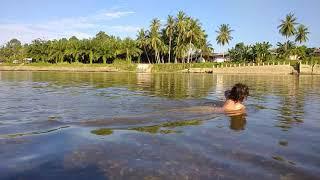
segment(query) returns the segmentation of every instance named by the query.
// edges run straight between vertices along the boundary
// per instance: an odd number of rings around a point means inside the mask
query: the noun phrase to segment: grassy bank
[[[135,72],[137,67],[137,64],[130,63],[118,61],[112,64],[93,64],[73,63],[59,63],[55,64],[49,63],[37,63],[23,64],[19,64],[5,63],[0,65],[0,67],[10,67],[13,69],[30,70],[38,70],[59,71],[57,70],[65,71],[69,71],[67,70],[74,71],[112,71],[131,72]]]
[[[152,72],[178,72],[186,69],[195,68],[212,68],[213,66],[219,64],[217,63],[198,63],[182,64],[183,63],[176,64],[169,63],[165,64],[153,64]]]

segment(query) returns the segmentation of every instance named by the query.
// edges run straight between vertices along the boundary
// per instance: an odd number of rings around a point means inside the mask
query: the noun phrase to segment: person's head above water
[[[241,114],[244,113],[245,107],[242,103],[247,97],[249,94],[249,90],[248,86],[244,84],[238,83],[233,86],[231,90],[229,90],[225,91],[226,102],[225,103],[223,107],[224,111],[230,113],[230,112],[234,113],[236,112]]]
[[[235,102],[240,102],[240,103],[244,101],[249,95],[249,89],[247,85],[240,83],[238,83],[234,85],[231,90],[225,92],[225,95],[227,95],[227,99],[233,100]]]

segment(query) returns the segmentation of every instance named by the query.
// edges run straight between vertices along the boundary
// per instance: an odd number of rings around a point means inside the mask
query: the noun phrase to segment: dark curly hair
[[[240,83],[236,83],[238,84],[235,84],[229,92],[228,94],[228,98],[236,102],[241,102],[249,96],[249,89],[247,85]]]

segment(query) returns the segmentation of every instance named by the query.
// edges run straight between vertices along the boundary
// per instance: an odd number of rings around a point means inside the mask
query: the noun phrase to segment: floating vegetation
[[[101,129],[92,130],[91,133],[97,135],[101,136],[105,136],[113,134],[113,130],[105,128],[101,128]]]
[[[167,127],[172,128],[184,126],[193,126],[200,125],[202,122],[199,120],[190,120],[186,121],[183,121],[169,122],[162,124],[162,127]]]
[[[141,132],[145,132],[149,133],[154,134],[158,133],[158,130],[162,127],[159,125],[156,125],[154,126],[137,127],[129,129],[131,130],[135,130]]]
[[[132,128],[128,130],[133,130],[141,132],[144,132],[152,134],[156,134],[158,133],[163,134],[180,133],[183,131],[176,131],[171,129],[172,128],[180,127],[185,126],[194,126],[202,124],[202,121],[198,120],[188,120],[186,121],[181,121],[171,122],[167,122],[162,124],[150,126],[138,127]],[[168,129],[169,127],[170,129]]]
[[[22,133],[10,134],[4,135],[0,135],[0,139],[2,137],[17,138],[15,137],[28,136],[35,135],[44,134],[52,132],[66,128],[71,127],[69,126],[63,126],[58,128],[52,129],[51,129],[43,131],[38,131],[30,132]]]

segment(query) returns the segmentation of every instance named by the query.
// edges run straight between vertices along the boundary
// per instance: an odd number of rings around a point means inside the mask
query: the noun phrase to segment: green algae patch
[[[194,126],[201,125],[202,123],[202,121],[198,120],[189,120],[187,121],[183,121],[169,122],[162,124],[162,127],[175,128],[175,127],[188,126]]]
[[[135,127],[128,130],[133,130],[137,131],[142,132],[153,134],[159,134],[157,133],[164,134],[181,133],[182,133],[182,131],[178,131],[172,130],[173,128],[187,126],[194,126],[202,124],[202,121],[198,120],[189,120],[185,121],[168,122],[161,124],[157,125],[140,127]]]
[[[91,133],[97,135],[101,136],[105,136],[113,134],[113,130],[105,128],[101,128],[101,129],[92,130]]]
[[[138,127],[132,128],[129,130],[133,130],[141,132],[145,132],[153,134],[159,133],[158,132],[161,127],[160,125],[154,125],[156,126],[152,126]]]

